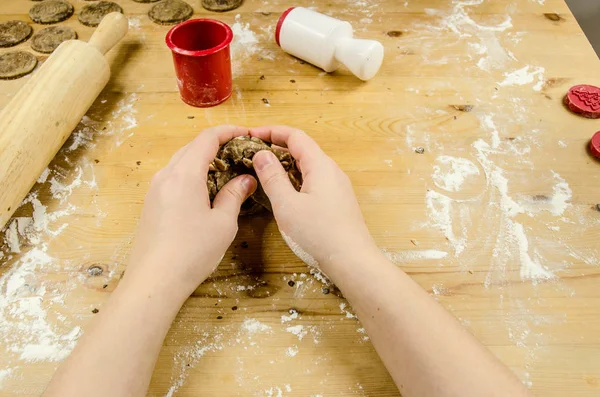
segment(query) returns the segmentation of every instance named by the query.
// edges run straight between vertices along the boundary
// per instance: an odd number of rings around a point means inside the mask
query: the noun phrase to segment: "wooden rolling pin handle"
[[[45,169],[109,81],[110,75],[110,66],[104,55],[125,35],[128,29],[128,21],[121,13],[114,13],[106,16],[88,43],[77,40],[69,40],[61,44],[58,48],[0,112],[0,229],[4,226]]]
[[[124,37],[128,30],[128,20],[122,13],[114,12],[105,16],[90,39],[88,43],[89,44],[95,47],[104,55]]]

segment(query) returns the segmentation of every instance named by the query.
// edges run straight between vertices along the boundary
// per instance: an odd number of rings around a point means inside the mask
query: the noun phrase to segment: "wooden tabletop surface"
[[[215,17],[233,26],[236,37],[232,45],[234,93],[228,102],[208,110],[189,107],[179,99],[170,55],[163,38],[170,27],[154,25],[146,15],[152,5],[126,0],[117,0],[131,21],[128,36],[108,55],[112,66],[111,82],[36,185],[3,234],[0,262],[0,395],[38,396],[96,312],[116,287],[123,272],[150,179],[178,149],[206,127],[226,123],[246,125],[287,124],[306,130],[351,178],[367,222],[379,246],[517,374],[535,394],[546,396],[596,396],[600,394],[600,210],[600,165],[585,149],[600,122],[573,115],[561,104],[568,87],[583,83],[600,85],[600,63],[563,0],[499,0],[317,1],[248,0],[237,10],[221,14],[204,12],[198,0],[189,1],[198,17]],[[314,274],[285,246],[271,215],[240,219],[240,232],[216,273],[186,302],[164,342],[148,394],[155,396],[395,396],[399,394],[355,316],[337,289]],[[343,69],[329,75],[282,52],[272,38],[277,19],[288,6],[306,6],[353,23],[357,37],[381,40],[386,52],[383,68],[374,79],[364,84]],[[44,27],[28,20],[29,0],[2,0],[0,19],[30,21],[36,32]],[[0,106],[4,106],[28,78],[0,82]],[[87,41],[94,29],[81,25],[75,15],[65,22]],[[87,2],[72,0],[77,14]],[[15,47],[31,52],[29,41]]]

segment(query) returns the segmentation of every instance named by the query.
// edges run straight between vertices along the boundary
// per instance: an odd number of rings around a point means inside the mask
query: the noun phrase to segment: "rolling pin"
[[[128,22],[126,17],[119,13],[111,13],[104,18],[88,42],[72,40],[62,43],[40,68],[18,92],[0,114],[0,230],[6,224],[32,187],[109,81],[110,75],[110,67],[104,55],[126,35],[128,28]]]

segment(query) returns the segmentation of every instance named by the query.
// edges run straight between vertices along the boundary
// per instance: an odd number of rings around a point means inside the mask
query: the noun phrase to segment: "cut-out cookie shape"
[[[123,9],[117,4],[113,2],[107,1],[102,1],[92,4],[86,5],[81,11],[78,18],[81,23],[86,26],[94,27],[98,26],[104,17],[110,13],[115,12],[123,13]]]
[[[167,25],[179,23],[189,19],[193,14],[193,8],[188,4],[180,0],[165,0],[153,6],[149,12],[149,16],[152,21],[158,24]]]
[[[9,47],[14,46],[26,40],[32,35],[33,29],[26,22],[15,20],[0,23],[0,47]]]
[[[34,35],[31,44],[31,48],[36,51],[43,53],[51,53],[64,41],[77,39],[77,34],[74,29],[66,26],[51,26],[40,31]]]
[[[28,52],[20,51],[6,53],[0,56],[0,79],[16,79],[26,75],[32,72],[36,66],[38,62],[36,57]]]
[[[46,0],[35,5],[30,9],[29,14],[30,17],[34,22],[42,24],[51,24],[61,22],[69,18],[73,15],[74,9],[70,3],[60,0]]]
[[[217,12],[223,12],[232,10],[238,8],[243,2],[243,0],[202,0],[202,6],[207,10]]]

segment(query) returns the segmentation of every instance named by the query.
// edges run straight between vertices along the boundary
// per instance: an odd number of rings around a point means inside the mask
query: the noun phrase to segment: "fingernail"
[[[245,175],[242,180],[241,183],[243,188],[246,193],[246,197],[248,197],[252,194],[253,194],[257,186],[256,179],[249,175]]]
[[[271,152],[264,150],[259,152],[258,152],[253,160],[254,165],[257,170],[261,171],[269,165],[273,164],[277,159],[275,157]],[[258,158],[255,157],[258,155]],[[260,154],[263,153],[265,154]]]

